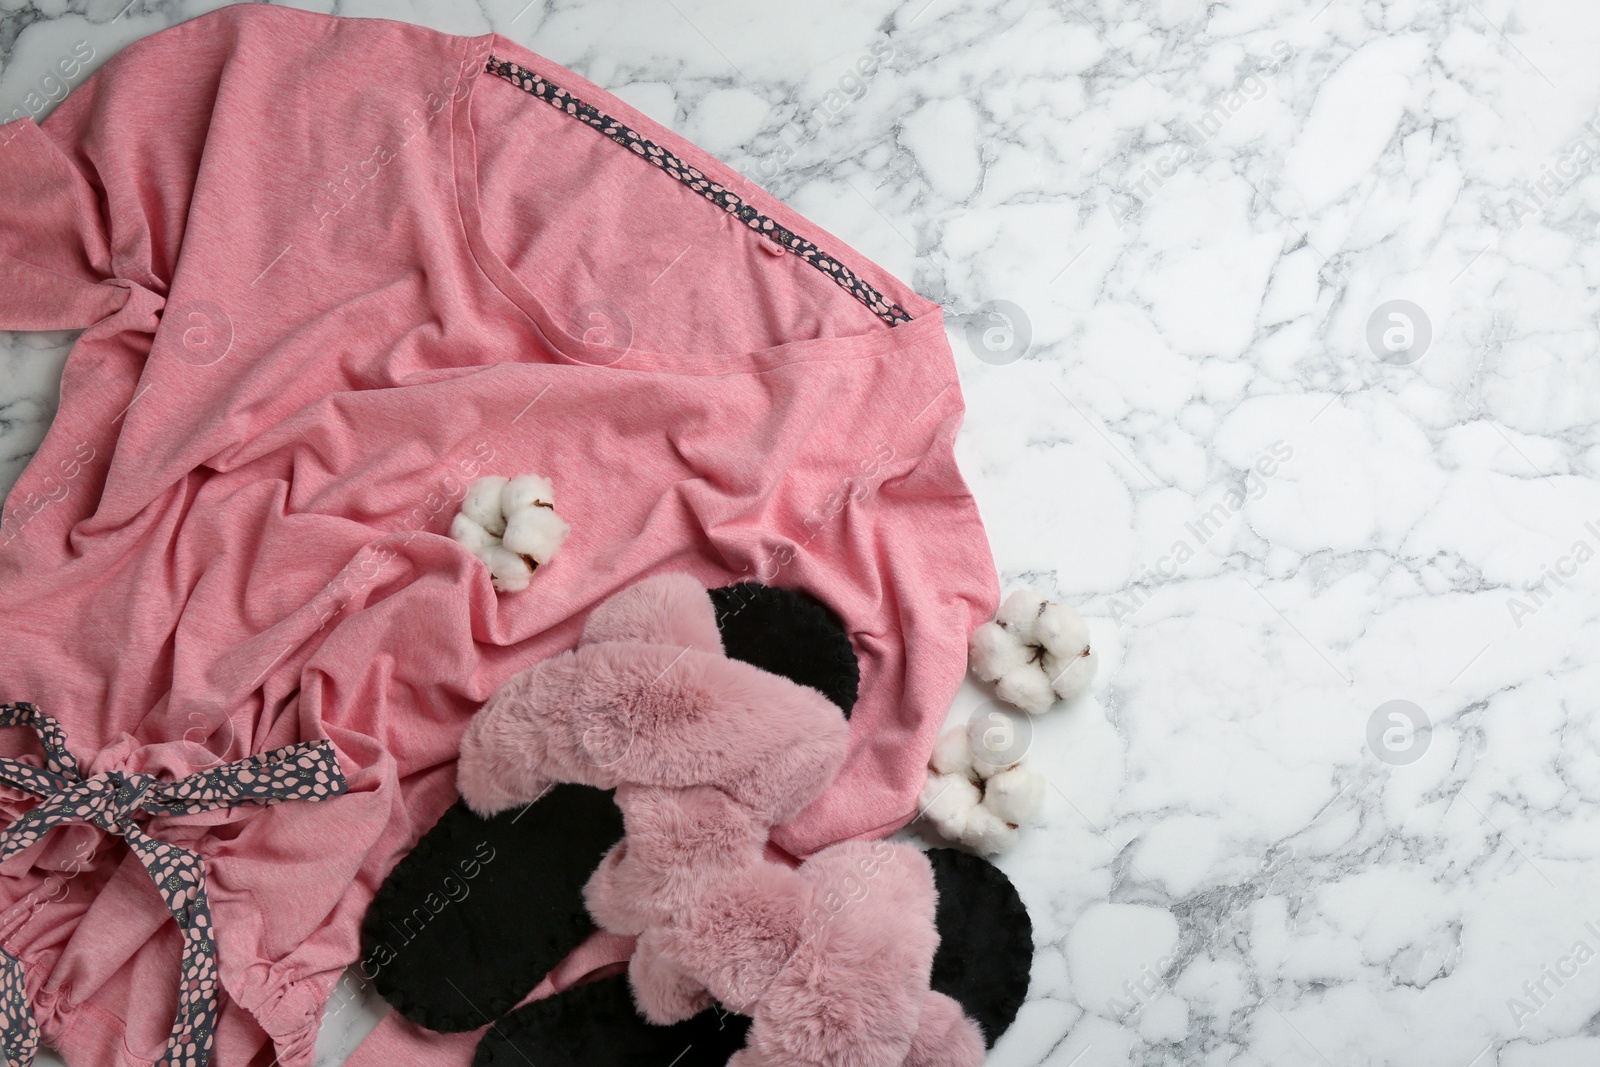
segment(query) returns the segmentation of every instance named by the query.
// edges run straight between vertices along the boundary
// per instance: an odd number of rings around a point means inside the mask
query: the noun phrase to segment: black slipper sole
[[[710,1009],[672,1026],[652,1026],[636,1013],[626,974],[567,989],[559,995],[525,1005],[492,1027],[479,1042],[473,1067],[589,1067],[725,1067],[730,1057],[744,1046],[750,1018]]]
[[[933,963],[931,988],[957,1001],[982,1030],[988,1048],[1012,1025],[1028,991],[1034,948],[1031,921],[1017,891],[1004,873],[985,859],[956,849],[942,848],[927,851],[939,897],[935,917],[941,939]]]
[[[531,805],[483,820],[458,801],[391,872],[374,899],[363,922],[360,971],[406,1019],[437,1032],[474,1030],[497,1018],[522,999],[562,959],[595,929],[582,900],[583,887],[607,851],[624,835],[622,817],[611,792],[578,785],[558,785]]]

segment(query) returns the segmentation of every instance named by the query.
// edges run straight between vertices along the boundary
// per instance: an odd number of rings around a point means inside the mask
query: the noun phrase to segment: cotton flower
[[[500,496],[501,509],[507,517],[526,508],[540,505],[549,508],[554,506],[554,493],[552,481],[530,473],[510,479],[497,479],[501,483]]]
[[[496,543],[479,556],[488,568],[495,590],[502,592],[517,592],[525,589],[531,580],[533,568],[524,557]]]
[[[1045,780],[1017,763],[999,769],[975,757],[965,727],[957,727],[943,735],[935,745],[928,778],[920,796],[922,815],[943,837],[960,843],[984,855],[994,855],[1011,849],[1019,839],[1019,828],[1036,821],[1043,808]]]
[[[996,684],[997,696],[1033,714],[1043,714],[1058,700],[1069,700],[1087,690],[1099,660],[1091,647],[1088,625],[1071,606],[1046,601],[1028,589],[1014,591],[1002,604],[995,620],[979,627],[970,641],[970,664],[979,677]]]
[[[476,556],[480,556],[491,547],[499,544],[499,538],[487,530],[464,510],[453,519],[451,529],[451,537]]]
[[[1005,770],[984,781],[984,806],[1007,823],[1020,826],[1034,822],[1042,812],[1044,797],[1045,781],[1042,777],[1019,765]]]
[[[529,473],[512,478],[489,476],[475,480],[468,488],[460,512],[452,521],[451,536],[486,565],[497,592],[516,592],[527,587],[537,566],[547,564],[561,547],[571,528],[554,510],[554,492],[551,480]]]
[[[505,547],[513,552],[530,558],[537,564],[547,563],[559,549],[570,530],[569,525],[554,512],[552,505],[536,504],[512,513],[507,520],[502,540]]]
[[[969,810],[959,840],[968,847],[982,855],[996,855],[1010,850],[1019,842],[1020,835],[1017,827],[1008,824],[984,805],[981,804]]]
[[[464,499],[461,514],[467,517],[495,537],[499,537],[505,530],[505,514],[502,504],[502,492],[508,481],[505,477],[487,476],[476,480],[470,485]]]
[[[967,776],[973,767],[974,754],[966,732],[951,730],[944,734],[936,743],[929,764],[935,772],[940,774]]]
[[[920,806],[925,816],[944,832],[946,826],[954,830],[946,835],[957,839],[965,825],[969,812],[982,803],[982,791],[964,775],[935,775],[930,775],[922,794]]]

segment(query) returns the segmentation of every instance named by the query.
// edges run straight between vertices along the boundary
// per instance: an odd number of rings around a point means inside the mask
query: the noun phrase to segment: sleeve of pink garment
[[[832,790],[774,838],[797,856],[846,838],[887,834],[913,815],[927,755],[965,669],[965,638],[994,608],[998,590],[983,530],[951,452],[963,407],[939,308],[699,150],[597,87],[495,35],[463,39],[384,20],[340,19],[265,5],[233,5],[129,46],[78,87],[40,127],[25,120],[0,129],[0,330],[84,329],[64,369],[59,414],[7,501],[0,526],[1,700],[30,700],[61,721],[86,773],[125,768],[174,776],[302,740],[331,739],[351,787],[339,800],[151,820],[148,831],[205,856],[225,998],[214,1064],[244,1063],[266,1048],[289,1067],[310,1064],[324,1001],[358,951],[358,921],[382,876],[451,802],[456,741],[473,711],[510,673],[572,645],[590,607],[653,572],[687,570],[710,586],[750,579],[812,591],[843,617],[864,667],[847,766]],[[101,1062],[113,1043],[135,1058],[157,1056],[172,1018],[180,943],[159,899],[116,839],[101,839],[88,863],[69,862],[62,832],[0,874],[0,943],[24,962],[45,1037],[75,1063]],[[496,595],[481,564],[447,536],[465,486],[477,475],[548,475],[572,537],[524,593]],[[578,120],[481,71],[491,53],[545,74],[824,250],[907,314],[890,326],[828,276]],[[585,328],[599,309],[629,336],[617,358],[585,359]],[[43,907],[22,906],[55,869],[70,888]],[[1,731],[0,754],[36,753],[23,731]]]

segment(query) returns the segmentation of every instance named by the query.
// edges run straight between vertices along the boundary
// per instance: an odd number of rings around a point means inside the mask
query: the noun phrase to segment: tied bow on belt
[[[34,795],[42,801],[0,832],[0,861],[39,842],[50,828],[66,822],[85,822],[124,839],[141,862],[182,932],[183,944],[178,1009],[160,1067],[205,1067],[213,1047],[217,1010],[215,949],[202,860],[194,851],[149,837],[134,821],[140,815],[177,816],[244,804],[271,804],[287,800],[321,800],[341,794],[348,788],[329,741],[287,746],[169,782],[140,773],[104,772],[85,779],[67,746],[61,725],[30,702],[0,704],[0,726],[27,725],[38,733],[46,760],[43,769],[0,756],[0,781]],[[0,1040],[8,1067],[27,1067],[40,1044],[37,1025],[26,998],[24,969],[19,959],[0,949]]]

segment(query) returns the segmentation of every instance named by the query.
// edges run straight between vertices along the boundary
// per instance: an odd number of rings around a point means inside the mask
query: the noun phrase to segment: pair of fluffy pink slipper
[[[928,987],[937,943],[934,878],[925,855],[909,845],[853,842],[826,848],[795,868],[767,856],[769,829],[792,818],[829,785],[845,757],[848,723],[820,692],[724,655],[712,601],[698,581],[664,574],[617,594],[592,613],[576,649],[536,664],[507,683],[474,719],[462,741],[457,783],[468,805],[483,817],[531,802],[558,782],[614,789],[626,831],[589,880],[584,899],[601,928],[639,937],[629,973],[637,1006],[653,1024],[684,1021],[714,1003],[752,1018],[746,1045],[730,1066],[977,1067],[984,1061],[984,1037],[955,1001]]]

